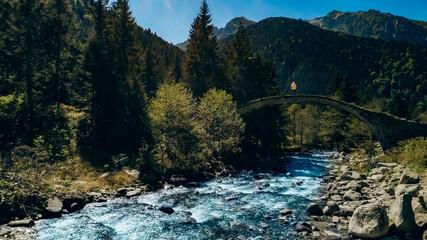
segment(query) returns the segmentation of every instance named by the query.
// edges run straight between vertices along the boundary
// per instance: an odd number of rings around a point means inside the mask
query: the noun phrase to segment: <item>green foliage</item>
[[[196,96],[200,97],[209,89],[213,87],[220,87],[219,78],[220,77],[218,63],[219,63],[219,59],[217,55],[217,41],[214,35],[214,30],[210,13],[206,0],[203,0],[199,13],[195,19],[191,26],[189,41],[186,52],[185,69],[185,81],[191,88]]]
[[[352,116],[329,107],[308,105],[303,105],[293,104],[286,109],[283,114],[287,117],[286,127],[290,142],[301,147],[305,146],[318,147],[330,149],[337,149],[347,151],[353,148],[365,148],[370,153],[374,152],[372,141],[373,137],[371,132],[367,128],[364,123]]]
[[[277,94],[277,86],[275,80],[276,76],[276,72],[272,65],[267,61],[261,59],[258,55],[254,53],[248,38],[247,33],[243,26],[239,26],[238,30],[230,44],[227,45],[224,55],[224,68],[227,72],[227,77],[229,80],[227,87],[232,93],[236,100],[240,104],[245,104],[252,100]]]
[[[181,169],[186,170],[200,167],[194,163],[194,149],[196,138],[192,133],[192,125],[196,108],[195,102],[190,91],[185,88],[182,84],[162,84],[157,92],[156,97],[151,100],[148,109],[148,114],[153,131],[153,135],[155,142],[155,150],[154,157],[162,167],[172,169]]]
[[[23,137],[24,127],[23,117],[25,108],[24,99],[24,94],[12,94],[5,96],[0,96],[0,126],[2,126],[0,129],[0,149],[10,149],[19,139]]]
[[[201,161],[207,161],[220,158],[227,152],[237,152],[241,149],[236,148],[241,141],[245,125],[237,112],[237,107],[235,102],[233,102],[232,96],[228,94],[223,90],[210,89],[201,99],[196,112],[196,117],[193,131],[198,140],[198,147],[201,152]]]
[[[0,207],[4,204],[12,204],[16,198],[16,194],[15,189],[13,183],[9,182],[4,179],[0,179]]]
[[[217,90],[213,89],[207,92],[198,104],[191,95],[193,94],[181,84],[164,84],[160,86],[155,98],[150,101],[148,113],[153,131],[155,143],[154,157],[160,166],[166,170],[198,172],[203,169],[210,169],[219,167],[221,159],[227,152],[236,151],[244,129],[244,125],[242,120],[237,113],[236,103],[232,102],[232,97],[222,90]]]
[[[419,172],[424,171],[427,167],[427,138],[423,137],[419,137],[400,142],[398,146],[387,152],[383,158],[387,161],[391,162],[395,162],[408,167],[413,170]]]

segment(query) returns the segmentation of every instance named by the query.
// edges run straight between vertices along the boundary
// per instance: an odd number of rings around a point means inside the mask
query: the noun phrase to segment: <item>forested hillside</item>
[[[342,12],[334,10],[323,17],[310,20],[308,21],[312,24],[318,26],[324,29],[347,33],[355,36],[368,37],[379,39],[396,41],[427,46],[427,30],[425,29],[426,23],[421,21],[415,21],[402,17],[393,15],[389,13],[382,13],[376,10],[352,12]]]
[[[286,18],[269,18],[248,27],[247,31],[252,45],[257,53],[262,57],[271,61],[278,71],[277,80],[280,87],[285,93],[290,93],[290,83],[294,81],[298,84],[298,93],[321,94],[326,95],[333,79],[342,83],[346,82],[347,87],[355,97],[352,101],[358,104],[363,105],[375,102],[376,108],[403,117],[414,118],[427,110],[427,69],[427,48],[421,46],[352,36],[346,34],[323,30],[304,21]]]

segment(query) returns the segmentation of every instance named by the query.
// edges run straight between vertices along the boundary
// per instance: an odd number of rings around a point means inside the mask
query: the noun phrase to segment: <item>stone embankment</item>
[[[340,152],[332,156],[335,166],[328,175],[323,177],[325,183],[322,195],[318,200],[307,207],[307,212],[311,217],[311,224],[312,228],[307,235],[314,239],[380,239],[384,240],[413,239],[427,240],[427,185],[421,181],[418,175],[395,163],[384,163],[379,161],[372,163],[370,171],[365,174],[356,171],[358,163],[364,160],[346,156]]]

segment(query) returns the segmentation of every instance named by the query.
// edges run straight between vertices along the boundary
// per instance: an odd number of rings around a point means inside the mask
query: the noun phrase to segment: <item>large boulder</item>
[[[62,201],[58,198],[56,197],[52,197],[54,198],[50,198],[45,202],[45,206],[43,214],[44,218],[54,218],[61,217],[62,213],[63,205]]]
[[[415,220],[415,216],[411,205],[412,197],[409,195],[404,195],[396,198],[396,199],[391,206],[389,211],[390,223],[395,225],[398,231],[404,233],[412,232],[416,230],[417,226]]]
[[[355,210],[350,220],[348,229],[349,233],[355,236],[363,238],[375,238],[380,237],[388,233],[389,227],[389,219],[386,210],[381,206],[375,203],[372,204],[362,205]]]
[[[321,207],[316,203],[311,203],[307,206],[306,211],[307,213],[311,215],[314,215],[319,216],[323,215],[323,211]]]
[[[402,175],[400,179],[399,184],[416,184],[420,182],[419,176],[416,174],[411,172],[405,171]]]
[[[63,208],[67,210],[70,213],[78,211],[84,208],[85,205],[88,201],[86,196],[87,195],[79,191],[73,191],[65,197],[63,201]]]
[[[416,197],[418,194],[420,189],[421,189],[420,185],[416,184],[398,184],[394,190],[396,197],[398,197],[402,195],[409,195],[413,197]]]

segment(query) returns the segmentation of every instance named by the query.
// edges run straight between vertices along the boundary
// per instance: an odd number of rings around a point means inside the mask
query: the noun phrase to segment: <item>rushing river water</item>
[[[286,239],[286,233],[292,230],[291,224],[281,224],[278,220],[279,211],[285,208],[292,209],[295,217],[293,221],[302,221],[306,220],[305,208],[309,202],[317,196],[321,182],[321,176],[326,173],[329,165],[328,154],[323,153],[310,156],[292,156],[287,164],[287,174],[281,173],[256,173],[242,174],[235,176],[217,178],[201,184],[200,187],[191,188],[179,187],[161,190],[130,199],[121,198],[102,203],[89,204],[79,212],[67,215],[61,218],[37,221],[35,228],[36,239],[48,240],[69,239],[85,239],[89,240],[106,239],[122,240],[139,239],[214,239],[235,237],[241,235],[246,237],[269,236],[275,239]],[[176,211],[169,215],[158,210],[160,205],[169,205]]]

